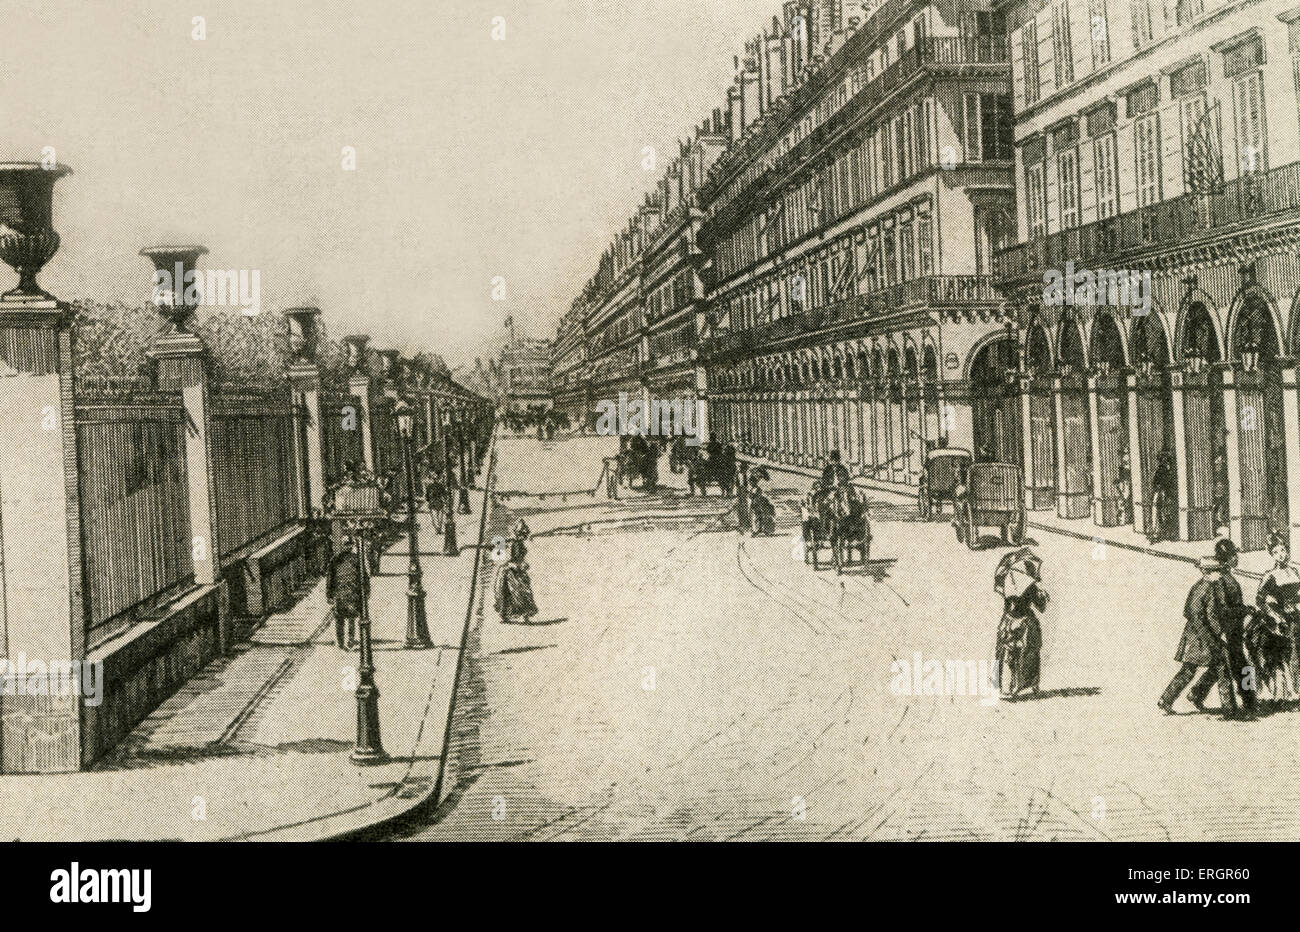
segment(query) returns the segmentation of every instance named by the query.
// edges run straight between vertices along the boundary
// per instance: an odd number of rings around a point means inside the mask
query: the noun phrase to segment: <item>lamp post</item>
[[[405,648],[410,649],[426,649],[432,646],[427,624],[426,611],[426,595],[422,582],[422,570],[419,558],[418,529],[418,513],[416,508],[414,459],[412,446],[414,441],[414,419],[412,407],[403,399],[399,399],[394,411],[403,448],[406,485],[407,509],[407,528],[409,556],[407,596],[408,600],[407,625]]]
[[[355,693],[357,708],[355,745],[349,758],[356,764],[366,766],[385,763],[389,759],[382,745],[378,707],[379,692],[374,680],[374,668],[368,600],[368,576],[366,547],[368,535],[379,522],[387,520],[387,514],[380,505],[380,491],[378,482],[370,473],[347,480],[330,494],[327,510],[331,517],[345,522],[358,543],[357,550],[359,589],[359,649],[358,684]]]
[[[445,406],[442,412],[442,442],[444,454],[444,545],[443,554],[447,556],[457,556],[459,552],[455,522],[455,509],[453,501],[454,490],[452,480],[451,435],[451,413]]]

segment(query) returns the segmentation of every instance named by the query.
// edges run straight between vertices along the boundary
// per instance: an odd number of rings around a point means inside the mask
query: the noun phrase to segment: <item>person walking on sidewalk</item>
[[[529,623],[538,610],[532,588],[528,565],[525,560],[527,553],[526,541],[530,535],[530,530],[521,518],[514,526],[509,542],[509,552],[508,561],[498,569],[494,583],[495,608],[504,624],[517,617]]]
[[[1205,668],[1187,696],[1198,710],[1205,712],[1204,701],[1213,685],[1218,684],[1221,708],[1225,717],[1236,717],[1236,706],[1231,684],[1224,633],[1224,606],[1220,562],[1212,557],[1203,557],[1197,562],[1202,577],[1191,587],[1184,606],[1185,628],[1174,659],[1182,665],[1159,698],[1158,707],[1167,714],[1174,714],[1173,703],[1197,675],[1198,668]]]
[[[1290,561],[1288,537],[1274,531],[1267,543],[1275,565],[1266,573],[1257,590],[1257,611],[1249,638],[1260,679],[1269,683],[1273,702],[1287,703],[1292,697],[1291,685],[1300,686],[1295,680],[1295,638],[1300,625],[1300,570]]]
[[[369,595],[369,580],[362,572],[352,536],[345,536],[339,552],[332,559],[328,570],[326,584],[326,597],[332,604],[335,623],[336,644],[340,649],[349,650],[357,647],[357,626],[362,608],[362,600]]]
[[[1223,608],[1223,623],[1229,678],[1240,701],[1241,714],[1245,717],[1253,717],[1256,709],[1255,671],[1250,670],[1245,648],[1245,632],[1247,621],[1253,611],[1244,604],[1241,586],[1232,571],[1238,565],[1238,550],[1234,542],[1225,536],[1215,542],[1215,558],[1221,565],[1219,584]]]

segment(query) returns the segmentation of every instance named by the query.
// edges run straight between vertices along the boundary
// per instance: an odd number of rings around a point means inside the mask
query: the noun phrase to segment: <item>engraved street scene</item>
[[[1300,839],[1300,381],[1300,7],[1290,0],[729,0],[707,4],[471,4],[446,16],[393,0],[391,23],[349,9],[328,23],[296,1],[273,13],[236,0],[166,23],[159,4],[138,0],[120,11],[18,19],[24,41],[52,45],[78,22],[146,46],[140,80],[79,37],[55,59],[93,87],[51,92],[1,37],[0,99],[14,100],[13,135],[0,155],[0,520],[0,836],[25,841],[1244,841]],[[148,124],[125,109],[166,84],[205,103],[210,126],[171,101]],[[122,153],[98,139],[120,125]]]

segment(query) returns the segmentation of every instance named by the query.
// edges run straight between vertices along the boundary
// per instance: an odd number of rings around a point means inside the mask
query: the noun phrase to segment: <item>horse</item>
[[[734,476],[726,476],[721,464],[695,450],[689,453],[685,463],[690,494],[694,495],[697,488],[701,495],[708,495],[708,484],[717,484],[721,495],[730,496],[734,483]]]
[[[829,541],[837,574],[842,573],[844,566],[852,562],[854,548],[858,550],[863,564],[868,563],[870,539],[869,523],[865,504],[851,486],[838,484],[825,491],[819,502],[818,514],[821,538]],[[816,569],[816,556],[813,563]]]

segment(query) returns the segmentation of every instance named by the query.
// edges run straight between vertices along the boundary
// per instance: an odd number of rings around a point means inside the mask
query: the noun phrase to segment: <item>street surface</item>
[[[499,535],[520,515],[532,528],[528,559],[541,612],[531,625],[500,623],[490,605],[470,639],[465,700],[452,713],[457,787],[429,822],[404,833],[413,840],[900,839],[1044,840],[1289,839],[1300,837],[1300,768],[1295,713],[1281,712],[1251,723],[1196,714],[1184,698],[1175,717],[1161,715],[1155,701],[1174,670],[1183,600],[1197,573],[1189,564],[1035,531],[1051,602],[1044,616],[1042,695],[1026,702],[984,701],[973,695],[896,694],[895,660],[989,661],[1001,608],[991,574],[1005,547],[991,543],[976,553],[957,543],[948,520],[920,522],[913,501],[873,491],[871,565],[837,578],[833,569],[815,572],[796,555],[797,500],[808,480],[776,472],[770,485],[778,511],[778,535],[761,539],[736,533],[731,499],[690,497],[677,490],[615,502],[573,491],[594,487],[613,440],[504,438],[499,445],[498,490],[563,493],[564,497],[507,496],[491,523]],[[663,458],[660,477],[680,485]]]

